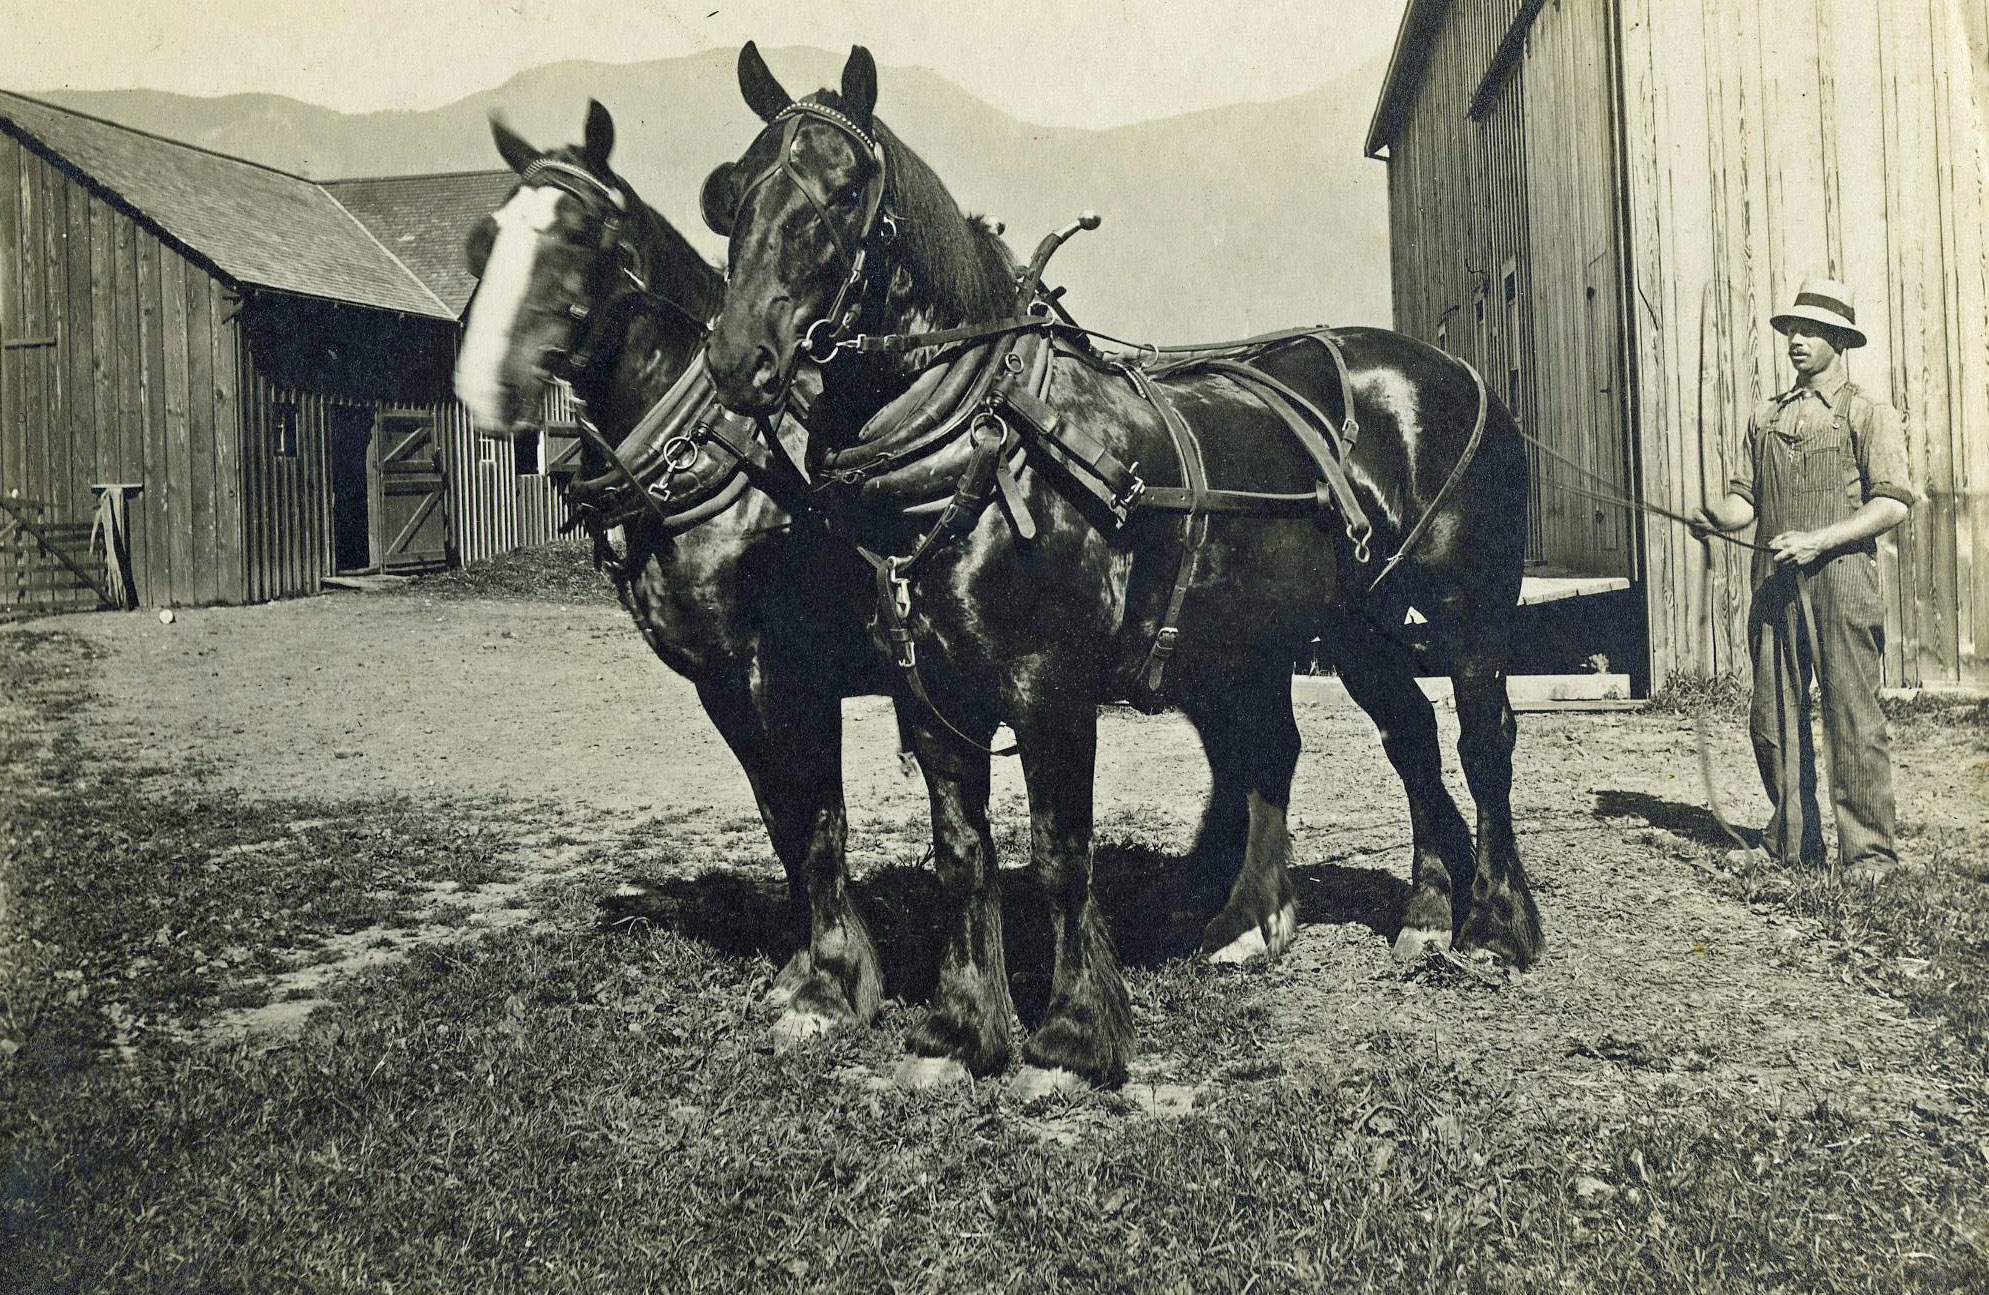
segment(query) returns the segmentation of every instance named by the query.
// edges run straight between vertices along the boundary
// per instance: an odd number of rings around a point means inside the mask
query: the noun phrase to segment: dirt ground
[[[1400,789],[1363,714],[1300,681],[1305,752],[1294,793],[1295,861],[1303,924],[1293,951],[1261,975],[1266,1034],[1282,1064],[1358,1071],[1376,1033],[1436,1052],[1481,1082],[1511,1087],[1516,1118],[1554,1120],[1565,1106],[1621,1105],[1633,1088],[1685,1101],[1710,1089],[1782,1110],[1826,1105],[1892,1119],[1928,1102],[1989,1103],[1989,1093],[1943,1094],[1940,1069],[1924,1064],[1924,1026],[1855,971],[1861,952],[1822,939],[1806,922],[1731,897],[1684,838],[1707,829],[1693,726],[1675,714],[1522,716],[1514,803],[1551,946],[1535,971],[1481,985],[1479,972],[1441,965],[1407,974],[1392,963],[1388,946],[1406,890],[1407,819]],[[654,823],[685,845],[686,865],[769,858],[746,782],[684,682],[651,657],[619,607],[344,593],[253,608],[184,611],[170,626],[148,614],[75,616],[54,623],[103,649],[82,728],[97,755],[192,767],[245,797],[303,796],[365,807],[393,795],[462,804],[465,814],[496,796],[540,830],[524,879],[475,897],[471,919],[440,928],[411,911],[403,928],[327,947],[277,986],[294,998],[237,1021],[250,1028],[290,1021],[311,1004],[295,992],[419,941],[470,938],[478,925],[535,919],[514,901],[547,873],[595,867],[605,895],[621,880],[572,843]],[[1112,710],[1104,718],[1099,790],[1101,840],[1133,840],[1166,852],[1186,848],[1207,783],[1199,750],[1185,722]],[[1989,765],[1976,732],[1905,723],[1895,737],[1905,849],[1967,858],[1989,853]],[[846,705],[846,771],[854,868],[914,863],[925,836],[923,785],[900,774],[887,705],[871,698]],[[1712,733],[1713,762],[1728,814],[1755,824],[1765,813],[1742,729],[1732,722]],[[1188,1094],[1220,1077],[1181,1072],[1167,1055],[1144,1055],[1136,1083]],[[1021,778],[1012,759],[996,770],[996,809],[1009,842],[1022,830]],[[1455,716],[1440,710],[1454,795],[1469,805],[1454,759]]]

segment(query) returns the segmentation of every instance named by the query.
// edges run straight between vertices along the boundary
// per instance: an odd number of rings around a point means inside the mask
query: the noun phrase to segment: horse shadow
[[[716,867],[694,876],[642,876],[599,900],[598,930],[617,934],[646,924],[702,943],[720,955],[781,965],[803,937],[777,868],[751,871]],[[1174,911],[1185,864],[1182,856],[1136,843],[1101,840],[1094,849],[1093,891],[1124,967],[1145,972],[1196,954],[1206,912],[1176,921]],[[879,950],[886,997],[913,1004],[929,1000],[937,984],[948,913],[947,896],[931,867],[894,863],[851,883],[852,896]],[[1291,875],[1301,923],[1360,924],[1387,939],[1398,930],[1409,892],[1407,883],[1386,870],[1348,866],[1331,860],[1293,867]],[[1025,1023],[1039,1020],[1048,1006],[1053,951],[1048,901],[1030,872],[1007,868],[1001,872],[1004,954],[1017,1011]]]
[[[1706,807],[1673,801],[1641,791],[1604,789],[1596,791],[1595,814],[1602,819],[1634,819],[1702,845],[1717,848],[1732,846],[1732,840],[1718,818]],[[1733,829],[1749,847],[1758,845],[1762,835],[1759,829],[1735,825]]]

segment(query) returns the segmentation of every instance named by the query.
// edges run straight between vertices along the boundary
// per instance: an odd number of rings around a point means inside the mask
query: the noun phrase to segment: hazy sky
[[[756,40],[764,46],[866,44],[883,64],[927,66],[1015,116],[1047,124],[1099,127],[1240,101],[1278,98],[1311,89],[1390,49],[1404,0],[785,0],[222,0],[0,0],[0,87],[19,90],[149,88],[204,95],[266,90],[345,110],[433,107],[498,84],[520,69],[565,59],[640,62]]]

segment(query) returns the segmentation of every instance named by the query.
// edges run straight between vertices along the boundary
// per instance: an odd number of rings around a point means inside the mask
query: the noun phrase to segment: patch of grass
[[[1675,672],[1649,697],[1647,711],[1727,719],[1735,718],[1746,719],[1751,699],[1751,685],[1749,681],[1730,674],[1707,679]]]
[[[1900,874],[1873,888],[1839,881],[1828,871],[1787,869],[1750,854],[1716,861],[1714,874],[1726,889],[1751,903],[1769,905],[1812,921],[1835,946],[1846,970],[1880,986],[1941,1027],[1940,1036],[1929,1045],[1930,1057],[1943,1072],[1955,1074],[1989,1115],[1989,869],[1984,862],[1984,839],[1951,831],[1939,837],[1904,837],[1901,849],[1928,865],[1924,875]]]
[[[516,599],[564,603],[614,605],[618,600],[611,580],[594,567],[591,542],[584,539],[560,539],[541,546],[516,550],[496,557],[413,579],[397,592],[443,599]]]
[[[1116,1097],[1089,1096],[1026,1111],[997,1083],[917,1095],[866,1082],[895,1059],[891,1030],[852,1035],[791,1054],[766,1049],[755,978],[738,960],[665,930],[626,934],[515,932],[410,960],[345,990],[295,1041],[271,1051],[155,1043],[132,1066],[16,1067],[9,1107],[17,1151],[0,1242],[23,1290],[216,1288],[625,1289],[1239,1289],[1494,1289],[1968,1288],[1989,1276],[1974,1236],[1985,1202],[1979,1149],[1939,1128],[1859,1127],[1828,1111],[1776,1116],[1704,1096],[1545,1126],[1519,1118],[1518,1093],[1491,1090],[1402,1039],[1379,1040],[1390,1069],[1230,1082],[1182,1119],[1144,1117]]]

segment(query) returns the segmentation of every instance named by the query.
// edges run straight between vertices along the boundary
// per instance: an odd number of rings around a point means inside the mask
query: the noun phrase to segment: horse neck
[[[696,320],[710,317],[722,299],[723,278],[651,209],[631,195],[629,235],[634,244],[638,263],[652,291],[684,308],[683,312],[666,305],[633,311],[620,337],[607,339],[588,372],[575,377],[573,388],[604,435],[625,436],[691,363],[704,342],[705,330]]]
[[[1012,259],[990,231],[964,214],[929,167],[880,123],[893,182],[885,201],[902,225],[897,241],[885,245],[885,262],[871,270],[859,328],[874,334],[914,333],[997,321],[1015,309]],[[823,391],[810,418],[810,428],[829,443],[852,444],[869,418],[908,389],[928,358],[914,353],[900,357],[844,355],[823,371]]]

